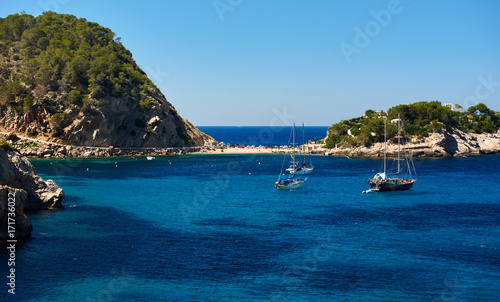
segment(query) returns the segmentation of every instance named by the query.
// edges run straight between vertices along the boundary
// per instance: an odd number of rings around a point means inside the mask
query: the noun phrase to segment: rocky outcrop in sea
[[[13,151],[7,151],[0,148],[0,185],[6,186],[18,189],[24,189],[27,193],[27,199],[24,208],[26,210],[34,210],[52,208],[63,208],[61,203],[65,196],[63,190],[59,187],[51,180],[44,181],[36,172],[33,166],[25,157],[21,156]]]
[[[27,192],[22,189],[16,189],[6,186],[0,186],[0,241],[9,238],[20,238],[29,236],[33,228],[26,215],[24,212],[24,208],[27,198]],[[10,229],[14,237],[9,237],[9,225],[12,227]]]
[[[33,166],[29,163],[27,159],[13,151],[8,151],[0,148],[0,238],[5,238],[7,235],[7,227],[8,213],[14,210],[16,222],[16,237],[21,237],[29,235],[31,231],[31,225],[25,216],[24,211],[30,211],[46,209],[53,209],[62,208],[62,201],[65,196],[63,190],[51,180],[44,181],[36,172]]]

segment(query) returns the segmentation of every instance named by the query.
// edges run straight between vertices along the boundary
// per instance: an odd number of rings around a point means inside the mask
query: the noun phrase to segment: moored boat
[[[304,123],[303,125],[302,123],[303,144],[301,150],[302,148],[301,154],[302,152],[303,159],[302,163],[296,162],[295,159],[295,142],[294,145],[294,154],[292,154],[293,162],[286,170],[292,173],[299,175],[303,175],[312,173],[314,169],[312,162],[307,165],[306,166],[305,145],[305,144]],[[295,136],[295,124],[293,128],[294,138]]]
[[[398,147],[397,168],[397,172],[387,173],[387,118],[384,116],[384,165],[383,172],[376,173],[373,179],[368,180],[370,189],[369,191],[381,192],[392,191],[402,191],[411,189],[416,180],[416,174],[410,150],[404,150],[404,159],[401,158],[401,132],[402,128],[400,114],[398,114],[397,124],[398,130]],[[403,167],[401,166],[401,162],[404,162]]]
[[[288,155],[285,154],[278,179],[275,183],[276,188],[279,190],[291,190],[298,189],[302,188],[305,183],[307,179],[301,179],[300,176],[296,176],[296,174],[293,169],[290,171],[290,175],[286,176],[281,172],[283,172],[284,162]],[[292,162],[292,167],[296,167],[295,156],[295,123],[292,130],[293,136],[293,153],[291,154]]]
[[[290,190],[299,189],[303,187],[307,179],[299,179],[295,177],[295,173],[290,176],[286,177],[280,177],[277,182],[276,180],[275,186],[276,186],[278,190]]]

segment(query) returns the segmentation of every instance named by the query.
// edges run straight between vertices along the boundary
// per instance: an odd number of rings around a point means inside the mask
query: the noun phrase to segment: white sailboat
[[[302,124],[302,125],[303,143],[302,147],[302,151],[303,159],[302,163],[296,162],[294,161],[292,165],[289,168],[285,169],[291,173],[293,173],[299,175],[303,175],[312,173],[314,169],[312,162],[311,162],[307,165],[306,166],[305,145],[305,144],[304,124]],[[292,156],[295,157],[295,154]]]
[[[290,175],[286,176],[282,173],[285,160],[287,156],[286,157],[286,153],[284,158],[278,179],[275,184],[276,188],[279,190],[292,190],[302,188],[306,182],[307,178],[302,179],[298,176],[292,171]],[[295,166],[295,123],[293,126],[293,145],[292,162],[292,166]]]

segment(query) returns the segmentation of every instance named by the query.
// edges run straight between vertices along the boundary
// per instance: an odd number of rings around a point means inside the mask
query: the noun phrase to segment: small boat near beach
[[[296,174],[294,171],[290,171],[290,175],[286,176],[283,171],[284,164],[288,154],[285,154],[278,179],[275,183],[276,188],[279,190],[293,190],[302,188],[306,182],[307,178],[302,179],[300,176],[296,176]],[[293,134],[293,153],[291,154],[292,162],[292,167],[295,167],[295,123],[292,130]]]
[[[280,176],[276,182],[275,185],[276,186],[278,190],[290,190],[299,189],[303,187],[307,179],[300,179],[295,177],[295,173],[289,176],[285,176],[280,174]]]
[[[156,157],[148,156],[145,158],[148,160],[154,160],[155,158]]]
[[[310,162],[307,166],[306,164],[305,145],[304,124],[302,124],[303,144],[301,150],[302,148],[301,154],[302,152],[303,159],[302,163],[296,162],[294,161],[286,170],[292,173],[299,175],[303,175],[312,173],[314,169],[312,162]],[[293,153],[292,158],[296,157]],[[295,124],[294,126],[294,134],[295,132]]]

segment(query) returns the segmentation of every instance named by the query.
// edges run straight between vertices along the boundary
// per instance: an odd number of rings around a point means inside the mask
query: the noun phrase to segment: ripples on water
[[[84,160],[38,160],[33,162],[42,177],[54,179],[66,192],[65,209],[28,215],[34,227],[32,238],[17,250],[17,301],[69,301],[122,301],[327,301],[366,300],[427,301],[498,300],[500,279],[500,174],[490,168],[500,166],[500,155],[486,156],[481,158],[417,160],[418,180],[413,189],[403,192],[361,194],[368,186],[366,181],[380,166],[379,160],[338,158],[318,156],[311,157],[317,168],[303,189],[291,192],[277,192],[274,185],[283,157],[279,155],[193,155],[158,158],[154,161],[119,159]],[[1,254],[0,270],[7,273],[6,254]],[[5,284],[1,297],[7,296]]]

